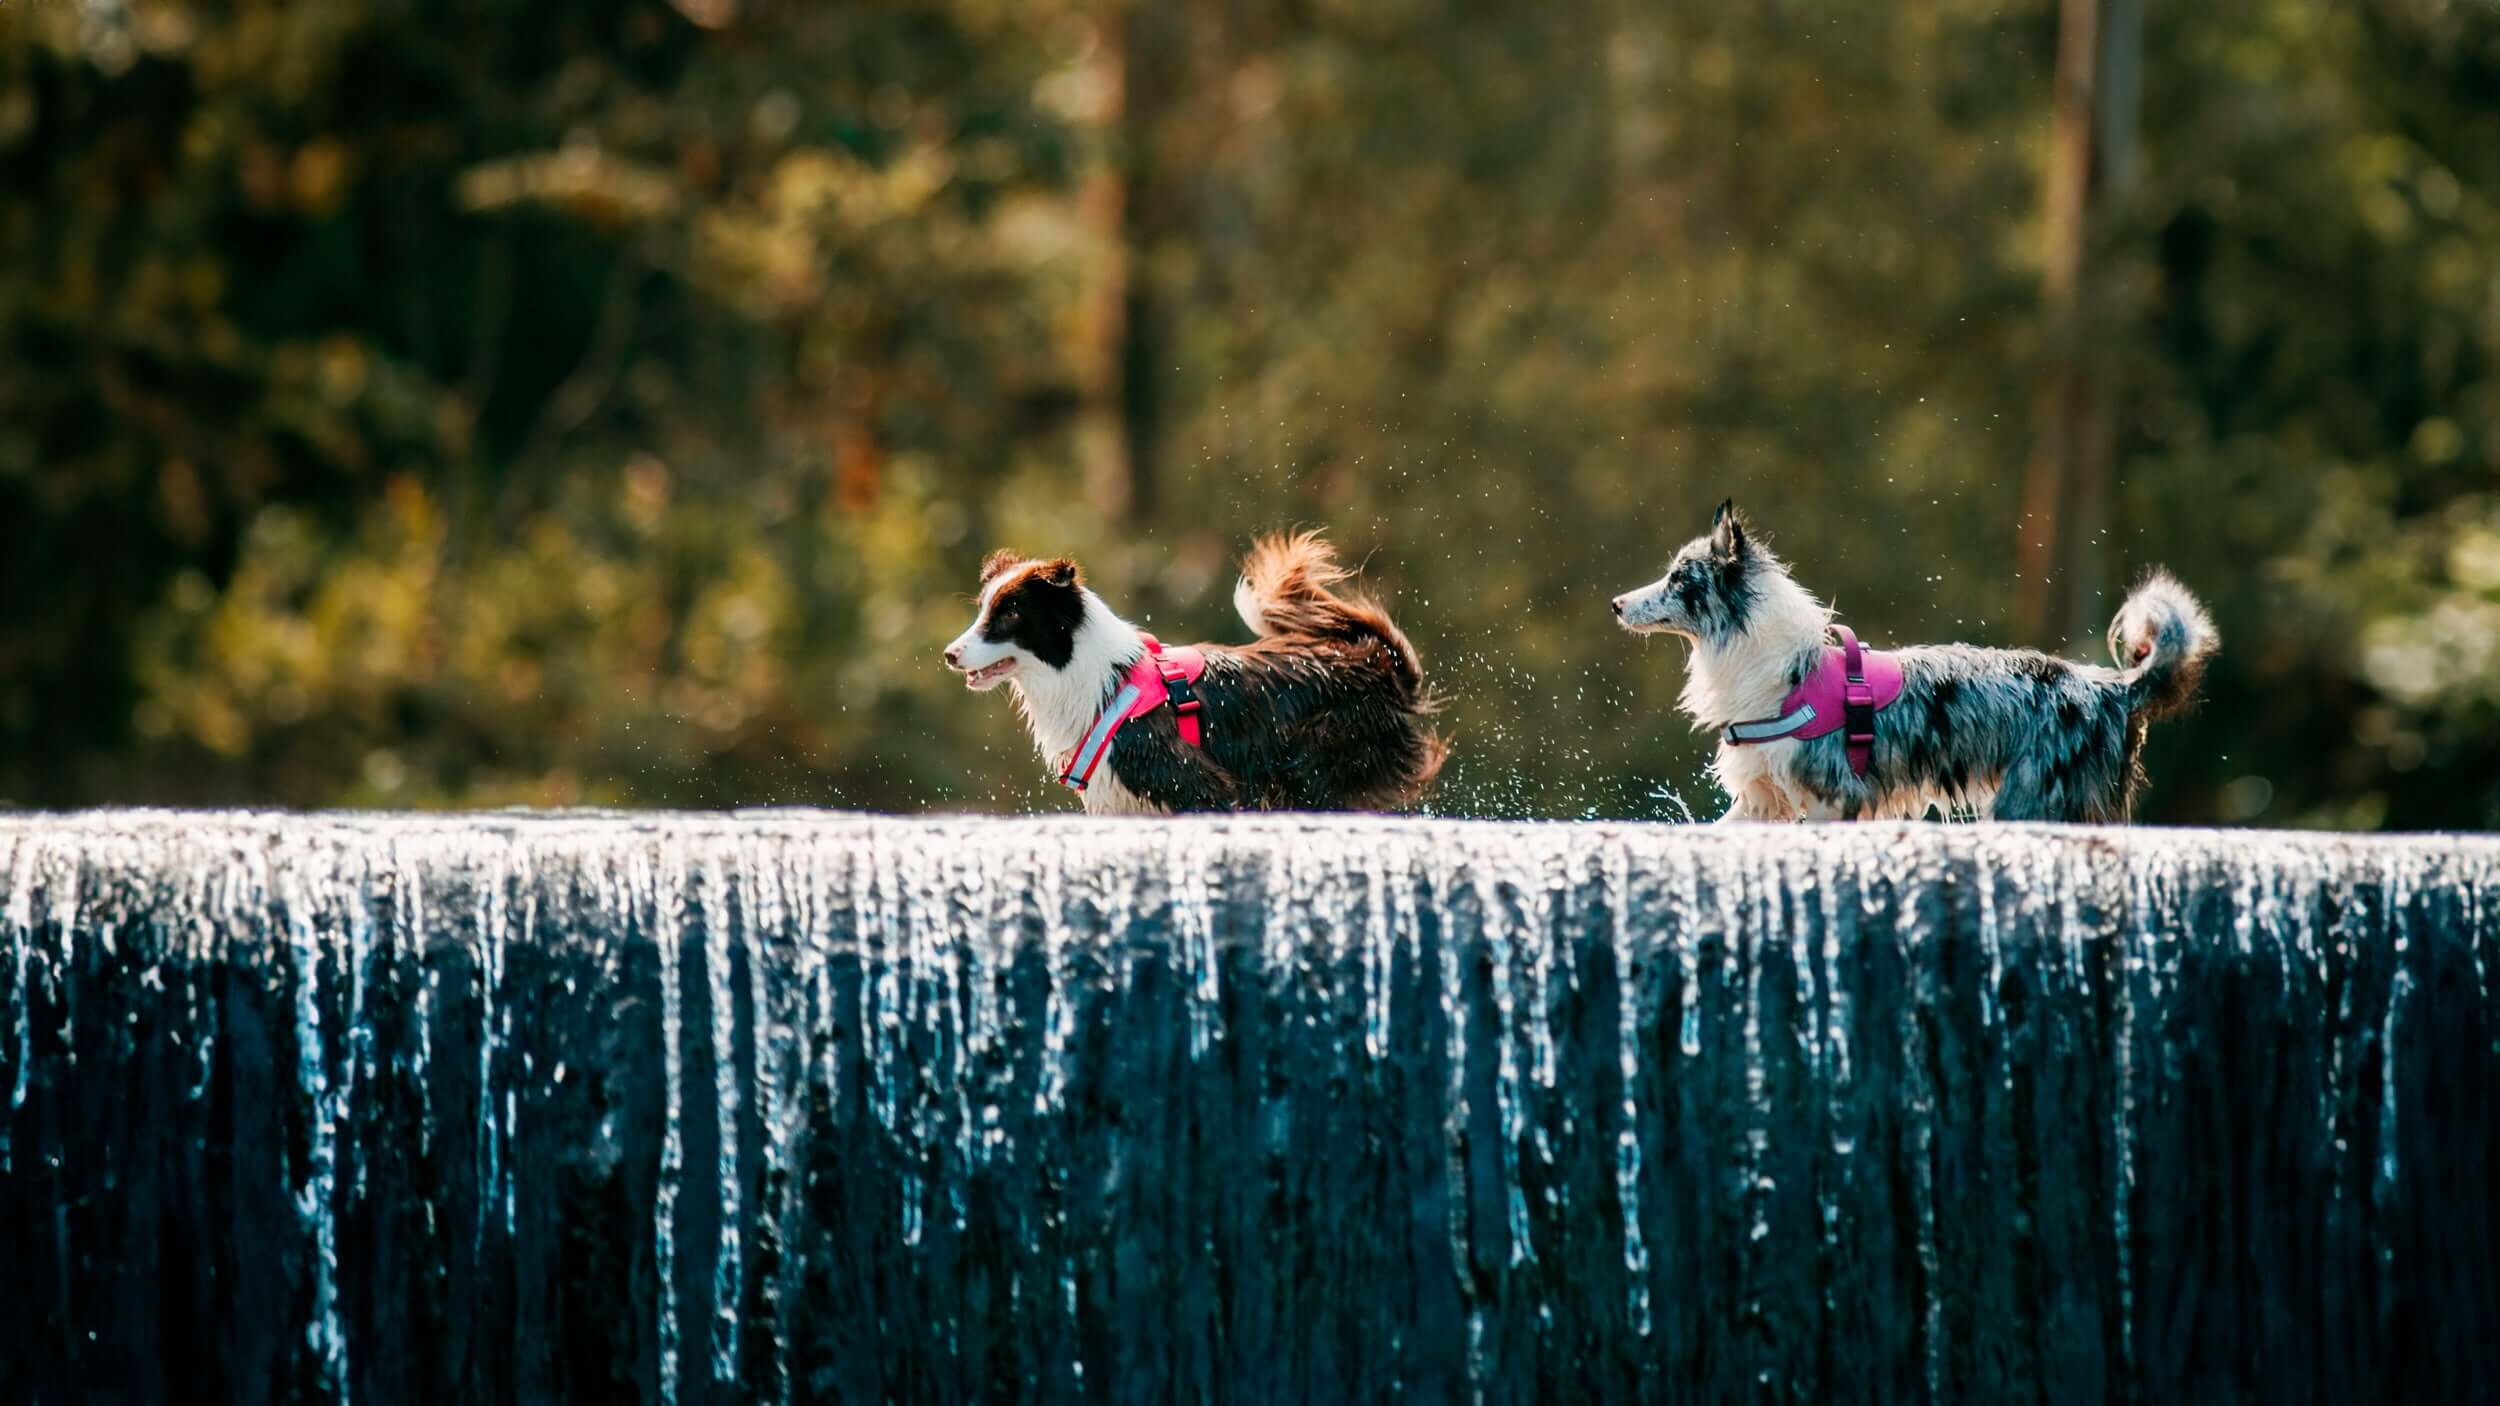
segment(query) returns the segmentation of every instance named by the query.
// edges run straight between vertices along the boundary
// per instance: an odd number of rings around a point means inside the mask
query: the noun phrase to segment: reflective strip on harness
[[[1738,745],[1775,740],[1788,736],[1811,724],[1817,716],[1814,706],[1808,702],[1775,719],[1733,723],[1723,729],[1723,740]]]
[[[1103,712],[1086,740],[1073,755],[1058,780],[1073,791],[1083,792],[1108,751],[1112,738],[1140,697],[1140,690],[1133,684],[1124,687]]]

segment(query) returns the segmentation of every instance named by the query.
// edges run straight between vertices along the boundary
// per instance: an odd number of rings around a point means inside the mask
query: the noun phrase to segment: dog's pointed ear
[[[1024,560],[1021,554],[1011,549],[1002,548],[993,552],[984,560],[979,580],[981,585],[985,585]]]
[[[1733,559],[1742,555],[1747,548],[1747,537],[1743,521],[1730,498],[1720,504],[1713,516],[1711,539],[1713,555],[1721,559]]]
[[[1042,564],[1037,571],[1039,578],[1053,586],[1070,587],[1082,584],[1082,574],[1077,562],[1067,558],[1057,558]]]

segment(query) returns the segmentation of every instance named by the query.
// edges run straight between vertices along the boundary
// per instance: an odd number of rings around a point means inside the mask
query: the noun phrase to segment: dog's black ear
[[[1743,554],[1748,543],[1742,519],[1735,509],[1731,498],[1723,501],[1714,514],[1711,538],[1713,556],[1723,559],[1733,559]]]
[[[1081,570],[1076,562],[1067,558],[1058,558],[1045,563],[1036,571],[1039,578],[1049,584],[1062,587],[1070,587],[1080,584],[1082,580]]]
[[[979,579],[980,584],[985,585],[1006,571],[1021,563],[1024,559],[1021,554],[1011,549],[1002,548],[991,553],[984,561]]]

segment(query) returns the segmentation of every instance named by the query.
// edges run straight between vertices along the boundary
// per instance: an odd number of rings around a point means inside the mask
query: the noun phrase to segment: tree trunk
[[[1161,177],[1160,149],[1167,124],[1187,76],[1180,17],[1171,7],[1140,2],[1124,5],[1105,20],[1102,82],[1108,95],[1101,118],[1107,153],[1082,195],[1086,219],[1105,253],[1087,317],[1087,410],[1079,430],[1089,495],[1106,520],[1128,526],[1143,522],[1154,514],[1165,387],[1163,313],[1155,282],[1155,253],[1171,231],[1170,200]]]
[[[1080,215],[1097,249],[1097,269],[1081,318],[1078,374],[1083,400],[1075,433],[1088,499],[1106,522],[1127,523],[1134,498],[1126,424],[1124,359],[1128,332],[1130,288],[1136,273],[1128,228],[1130,170],[1127,81],[1128,19],[1124,13],[1112,13],[1103,20],[1101,49],[1092,61],[1103,98],[1096,115],[1102,151],[1080,189]]]
[[[2116,359],[2110,340],[2116,329],[2086,292],[2098,272],[2096,255],[2109,211],[2125,185],[2132,151],[2140,0],[2062,0],[2050,161],[2044,200],[2043,314],[2047,360],[2036,401],[2035,443],[2026,471],[2018,549],[2017,631],[2034,644],[2097,632],[2113,478]]]

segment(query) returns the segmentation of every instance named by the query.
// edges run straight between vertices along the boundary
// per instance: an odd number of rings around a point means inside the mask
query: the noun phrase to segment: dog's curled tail
[[[1337,562],[1333,548],[1314,530],[1259,537],[1243,560],[1241,576],[1233,594],[1236,611],[1253,634],[1263,637],[1300,636],[1351,641],[1376,639],[1391,656],[1395,672],[1413,698],[1424,696],[1424,678],[1420,659],[1400,629],[1374,600],[1358,595],[1341,595],[1333,589],[1354,574]]]
[[[2154,570],[2129,594],[2110,626],[2109,643],[2116,664],[2125,675],[2130,690],[2131,711],[2156,719],[2183,710],[2193,699],[2220,640],[2209,614],[2193,594],[2166,571]]]

